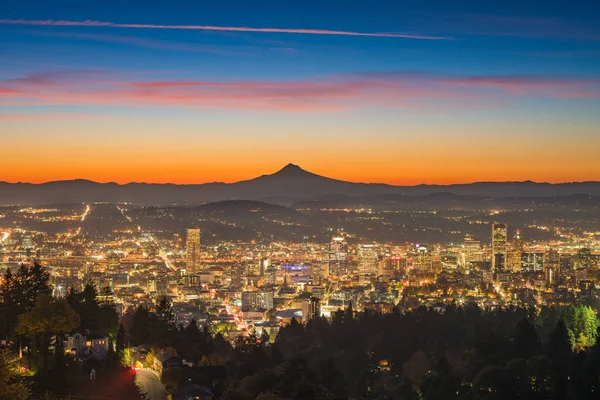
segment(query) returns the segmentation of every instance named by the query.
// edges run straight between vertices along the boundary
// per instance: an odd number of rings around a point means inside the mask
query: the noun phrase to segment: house
[[[154,357],[153,368],[157,371],[160,376],[163,370],[167,368],[176,367],[182,367],[182,361],[180,357],[167,354],[164,351]]]
[[[76,333],[67,336],[65,347],[65,351],[79,357],[92,357],[100,359],[106,357],[109,347],[109,338],[101,335],[89,334],[85,335],[81,333]]]

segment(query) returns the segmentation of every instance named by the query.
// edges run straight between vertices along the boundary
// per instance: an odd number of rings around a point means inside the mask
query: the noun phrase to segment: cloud
[[[600,80],[571,77],[514,75],[478,76],[462,76],[404,71],[374,72],[320,76],[303,80],[249,80],[229,81],[197,80],[158,80],[138,78],[134,79],[109,71],[50,71],[0,81],[0,105],[59,105],[180,107],[307,112],[326,112],[375,107],[394,108],[413,108],[436,104],[456,106],[470,102],[479,105],[487,103],[497,105],[499,100],[527,97],[548,98],[600,98]]]
[[[225,26],[197,25],[168,25],[146,24],[128,24],[88,20],[82,21],[48,20],[0,19],[0,24],[11,25],[55,26],[70,27],[99,27],[122,28],[153,29],[168,29],[191,30],[236,32],[278,33],[297,34],[322,35],[350,36],[379,37],[430,40],[453,40],[449,37],[393,33],[370,33],[347,31],[312,29],[276,28],[231,27]]]

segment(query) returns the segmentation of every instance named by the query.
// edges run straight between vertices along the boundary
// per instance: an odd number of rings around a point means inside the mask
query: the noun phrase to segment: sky
[[[232,182],[272,173],[291,162],[313,172],[338,179],[406,185],[530,180],[547,182],[600,181],[600,3],[596,1],[391,1],[153,1],[121,0],[54,1],[4,0],[0,9],[0,181],[33,183],[79,178],[98,181],[176,183]]]

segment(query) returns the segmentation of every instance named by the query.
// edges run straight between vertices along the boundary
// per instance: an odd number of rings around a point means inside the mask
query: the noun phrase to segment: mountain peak
[[[298,165],[291,163],[289,163],[278,172],[285,171],[291,171],[291,170],[295,171],[304,170],[299,166]]]
[[[287,165],[278,171],[273,175],[278,176],[282,176],[286,177],[303,176],[310,175],[310,173],[299,166],[292,163],[288,163]]]

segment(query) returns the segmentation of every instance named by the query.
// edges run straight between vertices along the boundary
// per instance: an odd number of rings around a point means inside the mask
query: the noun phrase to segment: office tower
[[[521,263],[523,272],[539,272],[543,271],[543,267],[544,253],[542,252],[522,252],[521,255]]]
[[[375,246],[372,244],[362,244],[358,246],[358,266],[360,275],[368,275],[377,274],[378,270],[378,255]]]
[[[507,270],[507,224],[492,223],[492,271],[494,274],[506,272]]]
[[[524,246],[523,240],[519,230],[517,230],[511,244],[511,248],[508,254],[508,269],[512,272],[521,272],[522,269],[525,269],[522,262]]]
[[[559,276],[560,268],[560,256],[558,252],[554,249],[550,249],[544,253],[544,257],[543,264],[545,280],[547,285],[551,285],[557,282]]]
[[[472,268],[473,264],[479,262],[483,261],[483,253],[480,241],[476,239],[473,235],[467,234],[464,240],[463,249],[462,266],[463,270],[468,271]]]
[[[441,265],[443,270],[456,270],[458,267],[458,255],[454,253],[448,252],[440,255],[440,259]]]
[[[402,275],[406,274],[407,261],[408,245],[407,243],[396,244],[392,243],[389,249],[389,268],[394,271],[398,271]]]
[[[302,319],[303,323],[307,322],[313,318],[321,316],[321,308],[320,299],[316,297],[311,297],[309,300],[302,303]]]
[[[255,291],[253,292],[242,292],[242,312],[261,311],[272,309],[274,305],[273,302],[273,292],[263,292]]]
[[[574,260],[574,267],[576,270],[579,269],[590,269],[592,266],[592,256],[591,249],[587,248],[583,248],[578,251],[578,252]]]
[[[271,264],[271,259],[267,257],[264,257],[260,259],[259,264],[259,269],[258,273],[260,277],[264,276],[266,270]]]
[[[201,266],[200,261],[200,242],[201,234],[199,228],[192,228],[186,230],[186,274],[194,274],[200,271]]]
[[[416,272],[422,272],[426,273],[433,272],[433,262],[431,254],[425,246],[419,246],[417,249],[417,253],[413,260],[413,270]]]
[[[330,275],[339,277],[347,274],[348,270],[348,245],[344,237],[333,237],[330,243],[329,248],[329,273]]]
[[[244,266],[241,262],[237,262],[230,266],[232,267],[229,272],[230,280],[230,287],[235,288],[241,288],[243,283],[243,277],[245,270]]]

